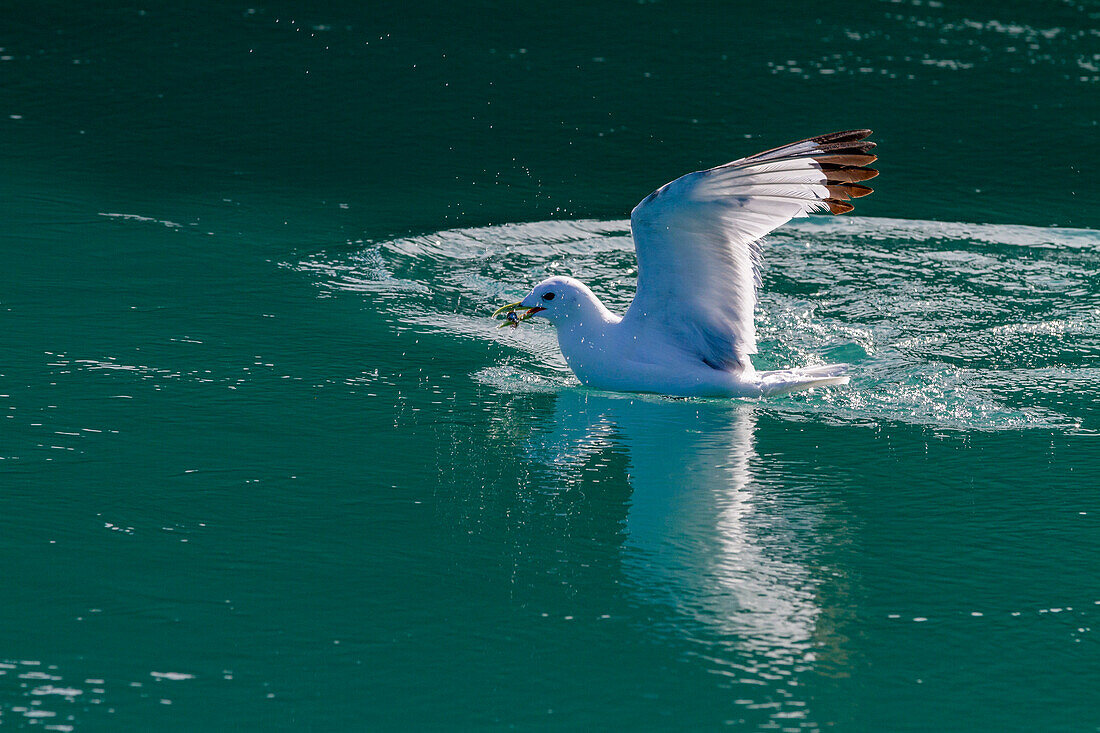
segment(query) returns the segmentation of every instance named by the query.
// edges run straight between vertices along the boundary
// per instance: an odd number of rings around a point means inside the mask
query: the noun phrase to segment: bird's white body
[[[699,397],[757,397],[784,393],[812,387],[847,383],[844,364],[802,369],[757,372],[746,357],[744,365],[733,369],[715,369],[702,362],[659,328],[647,328],[646,320],[618,316],[607,309],[584,283],[571,278],[559,277],[544,281],[521,306],[534,308],[544,292],[553,291],[561,306],[543,312],[555,325],[560,349],[570,368],[584,385],[603,390],[640,392]]]
[[[570,277],[554,277],[539,283],[524,300],[499,310],[530,308],[523,318],[512,316],[514,325],[534,315],[549,319],[557,329],[559,346],[570,368],[584,384],[600,389],[686,396],[764,396],[848,382],[843,364],[757,373],[750,360],[757,348],[754,320],[762,237],[791,219],[817,210],[843,214],[853,208],[846,200],[872,192],[859,183],[878,174],[865,166],[874,160],[873,143],[861,142],[871,131],[855,130],[811,138],[676,179],[648,195],[631,213],[631,227],[639,262],[638,288],[631,306],[621,317],[609,311],[586,285]]]

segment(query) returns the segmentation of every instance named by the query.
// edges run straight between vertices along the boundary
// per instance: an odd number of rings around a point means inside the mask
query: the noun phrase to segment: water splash
[[[853,385],[774,401],[777,410],[857,423],[898,421],[951,430],[1050,429],[1095,430],[1093,362],[1100,352],[1100,231],[889,219],[810,217],[782,229],[768,239],[757,318],[761,351],[754,359],[760,369],[843,361],[852,364]],[[360,294],[402,327],[506,344],[519,354],[506,365],[486,366],[473,378],[504,392],[558,389],[576,384],[559,354],[550,326],[497,330],[487,316],[498,303],[522,296],[534,282],[557,273],[584,279],[612,310],[624,311],[634,294],[637,270],[627,221],[578,220],[468,228],[374,242],[351,242],[352,251],[321,253],[289,266],[308,274],[326,296],[342,291]]]

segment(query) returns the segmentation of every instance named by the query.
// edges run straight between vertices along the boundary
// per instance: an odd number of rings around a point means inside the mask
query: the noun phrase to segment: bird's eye
[[[547,292],[542,295],[542,299],[548,301],[553,300],[555,296],[555,293],[551,292]]]

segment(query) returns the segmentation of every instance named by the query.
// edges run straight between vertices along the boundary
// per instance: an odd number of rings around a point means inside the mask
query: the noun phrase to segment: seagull
[[[655,190],[632,210],[630,224],[638,261],[637,287],[634,299],[622,317],[610,311],[584,283],[571,277],[552,277],[537,284],[523,300],[503,306],[493,314],[513,327],[533,317],[547,318],[556,328],[559,347],[569,367],[582,384],[600,390],[649,393],[687,397],[762,397],[848,382],[846,363],[771,371],[755,371],[750,357],[757,352],[754,313],[760,281],[761,238],[785,223],[813,212],[846,213],[854,208],[850,200],[873,192],[860,182],[876,177],[874,143],[866,140],[872,131],[864,129],[838,132],[805,139],[705,170],[689,173]]]

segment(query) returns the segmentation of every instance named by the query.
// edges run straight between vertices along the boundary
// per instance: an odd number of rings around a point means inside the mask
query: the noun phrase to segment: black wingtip
[[[873,134],[873,131],[869,129],[857,129],[853,130],[841,131],[810,138],[813,142],[822,143],[857,142],[866,138]]]

